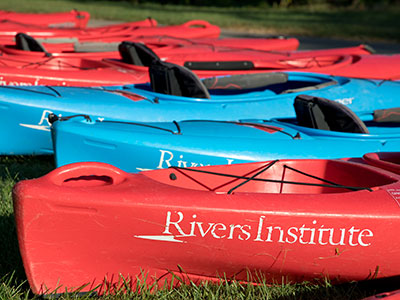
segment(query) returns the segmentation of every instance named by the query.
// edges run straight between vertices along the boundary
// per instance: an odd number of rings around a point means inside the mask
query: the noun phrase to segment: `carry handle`
[[[97,162],[86,162],[82,163],[74,163],[62,166],[49,173],[47,177],[54,185],[61,185],[87,186],[100,185],[116,185],[122,182],[127,178],[129,174],[116,167],[109,164]],[[72,182],[81,182],[78,184],[68,184]]]
[[[191,20],[183,24],[183,26],[188,27],[202,27],[204,28],[211,27],[211,24],[208,22],[204,20]]]

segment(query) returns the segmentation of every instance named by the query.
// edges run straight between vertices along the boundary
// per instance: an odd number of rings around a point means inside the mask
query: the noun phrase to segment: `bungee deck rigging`
[[[246,180],[231,188],[226,194],[232,194],[234,190],[245,184],[250,181],[258,181],[265,182],[280,183],[283,187],[283,184],[287,184],[304,185],[321,187],[338,188],[347,189],[351,191],[366,190],[372,192],[372,189],[368,187],[362,187],[348,186],[340,184],[335,183],[317,176],[312,175],[301,171],[291,167],[287,165],[283,165],[283,169],[282,180],[278,180],[261,178],[257,178],[255,177],[265,172],[276,163],[280,160],[273,160],[275,161],[268,162],[266,166],[257,168],[257,169],[249,171],[248,174],[241,176],[231,174],[215,172],[200,169],[180,167],[172,166],[167,169],[175,170],[202,186],[206,188],[210,191],[217,192],[217,190],[221,188],[226,185],[230,184],[234,181],[239,180]],[[196,172],[225,177],[234,178],[233,180],[214,188],[211,188],[192,177],[183,171]],[[328,184],[322,184],[306,182],[294,181],[288,181],[283,179],[286,169],[296,172],[308,177],[327,183]],[[174,173],[170,173],[170,180],[176,180],[176,176]],[[246,176],[256,171],[257,171],[254,175],[250,176]],[[281,186],[280,193],[282,193],[282,188]]]

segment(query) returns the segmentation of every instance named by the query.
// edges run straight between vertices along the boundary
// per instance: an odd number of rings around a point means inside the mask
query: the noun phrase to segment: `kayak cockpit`
[[[229,95],[231,101],[235,96],[252,98],[256,95],[266,97],[276,95],[301,92],[311,90],[316,90],[332,86],[339,85],[338,81],[332,79],[331,77],[312,74],[273,72],[211,77],[203,79],[198,78],[197,75],[188,69],[178,65],[160,61],[155,61],[149,66],[150,84],[136,84],[135,87],[142,90],[152,92],[178,97],[218,100],[229,100],[225,97]]]
[[[198,168],[184,168],[172,167],[168,169],[143,172],[142,174],[156,181],[181,188],[231,194],[239,192],[244,193],[313,194],[342,193],[362,190],[371,191],[377,187],[395,182],[397,179],[364,165],[335,160],[276,160],[274,161],[220,166],[210,166]]]
[[[324,136],[346,138],[353,138],[360,137],[376,139],[378,137],[384,139],[398,136],[398,127],[400,120],[398,116],[398,112],[400,108],[396,108],[377,110],[370,112],[363,117],[364,121],[346,106],[338,102],[319,97],[304,95],[299,95],[295,98],[294,105],[296,114],[296,118],[292,118],[278,119],[278,121],[283,123],[288,126],[298,130],[311,136]]]
[[[288,73],[280,72],[262,72],[258,73],[223,76],[212,77],[201,79],[187,67],[163,61],[151,49],[140,43],[124,42],[119,45],[119,51],[123,62],[134,65],[148,67],[150,80],[150,84],[145,84],[137,85],[134,87],[166,95],[208,99],[218,95],[231,96],[247,94],[253,92],[261,92],[273,95],[290,93],[308,90],[315,90],[332,85],[342,84],[328,76],[292,73],[289,79]],[[226,66],[231,62],[224,62]],[[223,68],[221,61],[220,68]]]

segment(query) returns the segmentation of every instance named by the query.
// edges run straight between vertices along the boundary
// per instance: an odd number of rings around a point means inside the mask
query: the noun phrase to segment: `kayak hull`
[[[300,51],[283,55],[283,53],[270,53],[266,55],[260,52],[241,49],[219,48],[205,48],[201,51],[193,52],[184,48],[185,52],[175,53],[158,45],[149,45],[149,47],[133,42],[124,42],[121,48],[121,60],[110,59],[105,60],[111,64],[130,69],[145,69],[150,66],[151,61],[164,61],[186,67],[201,77],[268,72],[286,71],[313,72],[339,76],[383,80],[398,80],[400,76],[399,70],[400,64],[400,55],[371,55],[355,54],[347,49],[334,49],[310,51]],[[359,50],[367,51],[369,49],[361,46]]]
[[[306,86],[308,90],[302,89],[284,93],[275,92],[267,88],[263,91],[240,91],[225,95],[214,95],[209,99],[183,97],[166,95],[149,91],[148,85],[108,87],[104,89],[96,88],[58,87],[32,86],[16,87],[6,86],[0,87],[0,111],[1,119],[9,130],[1,132],[1,140],[5,142],[0,147],[2,154],[53,154],[49,123],[47,119],[49,113],[65,116],[77,114],[86,114],[91,116],[92,120],[113,120],[129,122],[166,122],[186,120],[228,120],[261,119],[295,117],[293,103],[296,96],[300,94],[305,94],[328,98],[347,105],[352,110],[358,114],[384,108],[398,106],[398,94],[395,90],[400,87],[393,82],[381,83],[372,81],[347,79],[339,77],[312,74],[290,73],[288,83],[283,84],[280,90],[286,90],[296,86]],[[35,142],[26,143],[27,136]]]
[[[129,172],[138,172],[144,170],[161,169],[173,166],[183,167],[241,163],[275,159],[294,158],[328,158],[333,159],[345,157],[362,157],[366,152],[377,151],[397,151],[400,147],[400,130],[395,127],[377,126],[374,130],[374,134],[366,134],[327,132],[323,130],[313,130],[291,125],[285,122],[274,121],[264,122],[239,122],[185,121],[172,123],[125,123],[104,121],[91,122],[78,117],[65,121],[56,121],[51,128],[56,167],[76,162],[94,161],[108,163]]]
[[[120,42],[128,37],[132,38],[142,36],[167,35],[182,38],[197,38],[199,37],[214,38],[218,37],[220,33],[219,27],[202,20],[192,20],[180,25],[161,26],[157,26],[157,21],[152,19],[144,19],[146,20],[95,27],[80,29],[58,28],[50,28],[38,26],[31,26],[27,30],[26,25],[9,21],[4,23],[0,32],[0,39],[1,43],[12,43],[16,34],[23,32],[36,39],[49,43],[53,42],[57,43],[62,42],[88,42],[93,41],[97,42],[101,41],[116,42]]]
[[[21,86],[51,85],[54,86],[109,86],[122,85],[136,83],[143,83],[148,81],[148,74],[139,71],[129,70],[114,67],[100,61],[83,58],[77,58],[49,57],[42,55],[38,58],[31,56],[22,56],[4,55],[0,57],[0,85]]]
[[[57,27],[64,27],[85,28],[89,20],[90,16],[89,12],[82,11],[72,10],[68,12],[46,13],[24,13],[8,11],[0,10],[0,20],[6,20],[21,23],[27,23],[27,26],[32,25],[37,25],[44,26],[52,28]]]
[[[278,170],[284,166],[289,166],[328,180],[348,185],[374,187],[369,190],[349,191],[343,188],[286,185],[229,178],[177,169],[170,169],[128,174],[112,166],[96,163],[74,164],[60,168],[39,179],[19,182],[13,190],[14,206],[20,250],[29,283],[35,294],[70,291],[83,287],[80,291],[94,290],[99,293],[121,287],[123,281],[134,290],[141,279],[146,284],[172,282],[172,276],[181,277],[184,284],[191,280],[196,283],[205,280],[235,279],[241,281],[300,281],[326,277],[335,282],[399,275],[400,263],[399,244],[396,231],[400,224],[398,200],[392,191],[399,191],[398,176],[369,166],[341,161],[309,160],[295,161],[270,162],[200,168],[202,170],[250,177],[263,168],[271,168],[264,174],[257,177],[283,180],[321,182],[287,170],[284,176]]]
[[[266,55],[262,57],[251,58],[255,53],[243,55],[234,55],[231,53],[224,53],[223,51],[219,53],[211,53],[207,56],[201,55],[197,60],[193,58],[193,54],[183,55],[170,55],[160,56],[163,60],[189,68],[200,77],[206,77],[230,75],[285,71],[286,72],[312,72],[345,77],[370,79],[381,80],[400,80],[400,55],[354,55],[338,54],[338,52],[327,55],[315,53],[312,50],[311,53],[303,52],[294,53],[289,57]],[[116,59],[106,59],[105,62],[128,69],[146,72],[148,68],[144,66],[133,65]],[[225,64],[233,64],[237,66],[233,68],[227,67],[219,67]]]
[[[208,52],[210,47],[214,49],[222,48],[241,49],[249,51],[250,49],[260,51],[260,55],[276,57],[279,56],[279,52],[270,52],[273,51],[282,51],[281,55],[284,57],[288,55],[287,51],[292,51],[297,49],[299,44],[298,40],[294,38],[266,38],[260,39],[242,38],[238,39],[232,38],[225,38],[221,39],[215,38],[176,38],[168,36],[140,36],[136,37],[132,36],[125,36],[121,40],[131,40],[149,45],[156,45],[162,49],[162,51],[174,54]],[[105,58],[117,59],[121,57],[118,51],[119,41],[114,42],[96,41],[79,43],[78,40],[68,43],[66,41],[58,43],[50,43],[45,40],[41,44],[51,56],[64,57],[84,57],[101,59]],[[5,54],[13,55],[42,57],[47,54],[43,52],[31,51],[18,49],[15,44],[9,44],[7,45],[0,45],[1,52]],[[342,53],[347,51],[353,53],[368,53],[361,47],[351,47],[347,48],[338,49],[337,53]]]

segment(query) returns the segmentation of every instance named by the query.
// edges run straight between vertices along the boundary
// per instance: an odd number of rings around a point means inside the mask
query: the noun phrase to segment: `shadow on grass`
[[[400,276],[391,277],[382,279],[373,279],[356,282],[356,281],[334,285],[329,283],[329,281],[320,280],[310,283],[294,283],[292,285],[283,286],[277,285],[270,290],[269,295],[270,295],[269,299],[290,300],[312,299],[315,300],[360,300],[370,296],[385,292],[396,290],[400,288]]]
[[[0,235],[2,239],[0,246],[0,278],[1,278],[9,274],[14,274],[14,276],[17,280],[22,281],[26,280],[26,278],[18,246],[18,242],[17,237],[14,219],[13,214],[8,216],[0,216]]]
[[[15,279],[22,281],[26,280],[21,258],[19,251],[15,224],[12,203],[12,199],[11,195],[14,184],[20,180],[39,177],[47,173],[54,168],[53,157],[51,156],[34,157],[12,156],[0,156],[0,163],[0,234],[1,238],[0,247],[0,279],[8,274],[14,274]]]
[[[49,156],[0,156],[0,180],[3,180],[11,178],[17,181],[25,179],[29,179],[36,178],[42,176],[50,171],[55,168],[53,156],[47,155]]]

